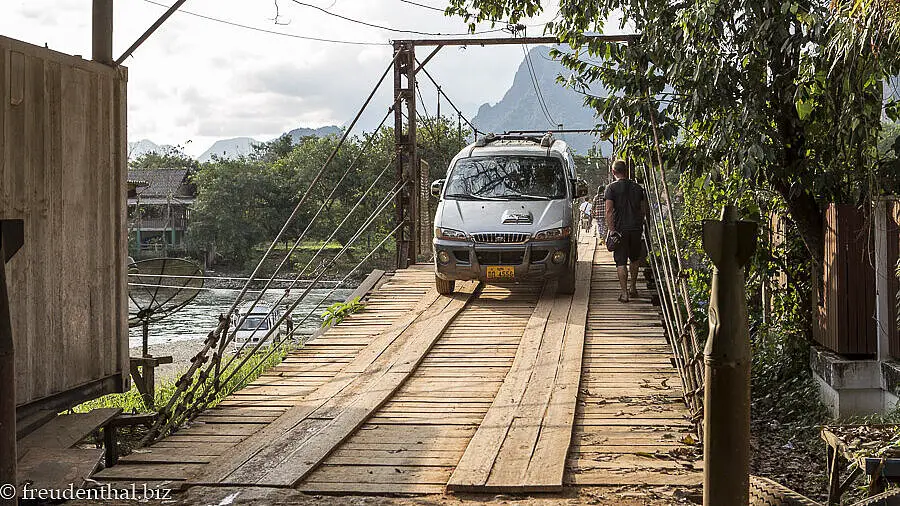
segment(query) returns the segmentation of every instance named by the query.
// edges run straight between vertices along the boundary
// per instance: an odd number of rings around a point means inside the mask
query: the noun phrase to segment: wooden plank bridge
[[[228,486],[293,487],[306,492],[341,494],[428,494],[455,491],[557,491],[568,485],[700,485],[703,476],[691,443],[695,436],[658,309],[645,296],[626,304],[617,303],[618,284],[611,255],[588,237],[579,244],[578,286],[573,296],[555,296],[554,282],[495,285],[460,283],[452,298],[436,294],[431,266],[418,266],[397,272],[365,297],[365,308],[290,354],[283,363],[201,415],[189,426],[93,475],[99,482]]]

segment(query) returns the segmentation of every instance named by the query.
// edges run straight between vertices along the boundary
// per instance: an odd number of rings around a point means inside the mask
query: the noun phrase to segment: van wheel
[[[455,287],[455,281],[451,280],[444,280],[436,276],[435,277],[435,282],[436,288],[438,293],[442,295],[448,295],[452,294]]]
[[[557,294],[573,294],[575,290],[575,263],[574,259],[570,259],[570,265],[562,276],[558,279],[557,290]]]

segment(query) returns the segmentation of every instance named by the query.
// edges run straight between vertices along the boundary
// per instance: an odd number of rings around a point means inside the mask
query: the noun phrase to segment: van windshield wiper
[[[505,199],[520,198],[524,199],[537,200],[552,200],[552,197],[534,195],[522,194],[506,194],[499,196]]]
[[[484,196],[467,194],[448,194],[444,196],[447,198],[453,198],[463,200],[480,200],[489,201],[506,200],[501,198],[488,197]]]

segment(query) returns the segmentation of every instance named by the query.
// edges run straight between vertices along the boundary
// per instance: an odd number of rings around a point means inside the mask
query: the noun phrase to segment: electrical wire
[[[400,0],[401,2],[412,5],[439,12],[444,13],[445,11],[446,10],[440,8],[424,4],[419,3],[409,0]]]
[[[558,125],[554,120],[551,115],[542,94],[538,80],[530,56],[527,44],[523,44],[522,49],[525,56],[525,63],[529,73],[538,101],[538,103],[545,118],[552,127],[556,128]]]
[[[438,84],[424,66],[415,59],[424,73],[434,85],[438,91],[447,101],[458,115],[472,130],[474,134],[484,133],[476,128],[476,127],[460,110]]]
[[[379,42],[353,41],[306,36],[260,28],[197,13],[181,9],[176,12],[191,15],[203,19],[258,32],[303,40],[350,45],[375,46],[390,46],[390,42]],[[161,7],[168,8],[167,5],[151,0],[143,0],[146,2]]]
[[[341,15],[330,11],[324,8],[297,0],[290,0],[295,4],[314,9],[331,16],[350,22],[370,27],[398,33],[405,33],[428,36],[462,36],[501,32],[507,30],[507,28],[500,28],[461,33],[426,32],[413,30],[399,29],[367,22]]]

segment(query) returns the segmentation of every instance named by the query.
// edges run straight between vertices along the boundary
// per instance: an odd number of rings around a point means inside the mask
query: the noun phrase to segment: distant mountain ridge
[[[596,123],[593,109],[583,106],[584,96],[569,88],[563,87],[555,81],[558,75],[566,76],[572,72],[557,61],[550,59],[550,46],[535,46],[529,53],[538,87],[554,123],[552,125],[542,111],[527,62],[523,59],[515,75],[512,85],[500,101],[493,105],[483,104],[472,121],[480,131],[497,133],[514,130],[543,130],[554,129],[561,123],[565,129],[592,129]],[[564,139],[579,154],[585,154],[598,140],[596,136],[589,134],[561,134],[557,137]],[[610,147],[608,142],[601,141],[603,153],[609,155]],[[592,89],[592,94],[606,94],[602,88]]]
[[[201,163],[211,161],[214,155],[224,159],[231,159],[252,153],[254,144],[258,144],[262,142],[250,137],[236,137],[216,141],[206,151],[196,158]],[[128,142],[128,159],[133,160],[145,154],[153,152],[162,154],[175,148],[170,145],[159,145],[147,139]],[[311,136],[320,137],[341,133],[342,129],[334,124],[317,128],[308,128],[302,127],[294,129],[281,135],[289,135],[294,143],[298,143],[302,138]]]

